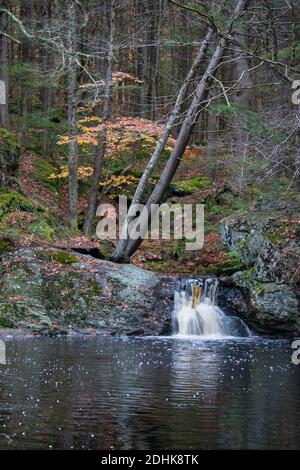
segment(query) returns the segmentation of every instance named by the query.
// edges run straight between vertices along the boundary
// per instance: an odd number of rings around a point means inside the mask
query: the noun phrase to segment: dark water
[[[192,448],[196,449],[235,448],[300,448],[300,366],[292,365],[290,341],[247,340],[199,341],[173,339],[129,338],[78,337],[66,339],[15,339],[7,341],[8,364],[0,367],[0,448],[39,449],[50,448],[127,449]]]

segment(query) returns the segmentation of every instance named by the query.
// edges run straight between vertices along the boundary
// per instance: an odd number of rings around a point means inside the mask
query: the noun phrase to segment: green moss
[[[251,281],[253,278],[255,272],[255,268],[254,266],[248,269],[249,270],[244,271],[242,276],[240,276],[240,279],[244,281]]]
[[[6,237],[2,238],[0,238],[0,254],[4,252],[14,248],[14,244],[13,241]]]
[[[264,289],[264,284],[262,282],[258,282],[255,287],[255,291],[257,295],[262,296],[264,293],[265,287]]]
[[[17,192],[12,190],[0,190],[0,231],[8,237],[12,237],[17,238],[28,232],[37,237],[43,238],[49,241],[53,240],[54,235],[60,231],[60,226],[57,220],[50,214],[48,209],[44,209],[37,207],[28,199]],[[23,213],[30,212],[34,216],[28,217]],[[10,214],[14,214],[12,223],[10,218]]]
[[[233,211],[244,211],[248,209],[251,204],[250,200],[244,199],[239,195],[237,195],[231,192],[225,192],[221,194],[220,194],[217,199],[218,200],[218,204],[222,206],[224,212],[224,207],[229,209],[228,210],[228,214],[230,214],[232,210]]]
[[[275,245],[280,244],[283,240],[285,238],[284,235],[285,230],[290,226],[287,224],[283,224],[276,230],[274,230],[274,229],[266,233],[266,238],[271,241],[272,244]]]
[[[57,180],[49,178],[51,174],[55,173],[57,170],[57,168],[47,160],[40,158],[36,158],[34,164],[35,167],[33,175],[36,180],[49,190],[55,192],[57,192],[58,187],[57,186]]]
[[[232,251],[234,252],[226,253],[225,258],[225,262],[222,263],[222,268],[225,270],[239,271],[243,266],[243,259],[240,253],[236,252]]]
[[[2,144],[3,140],[9,147],[15,149],[19,148],[18,142],[17,141],[13,135],[12,133],[3,128],[0,128],[0,140]]]
[[[66,252],[58,252],[52,254],[52,259],[62,264],[71,264],[76,263],[78,262],[78,258]]]
[[[30,212],[34,212],[35,208],[31,201],[21,195],[17,191],[11,190],[0,190],[0,220],[3,215],[12,210],[16,210],[16,209]]]
[[[47,241],[51,241],[53,239],[54,235],[54,231],[52,227],[44,220],[37,220],[29,226],[28,229],[34,236],[46,239]]]
[[[0,304],[0,327],[7,328],[12,328],[16,327],[17,321],[22,318],[22,314],[16,306],[16,302],[11,302],[7,303],[5,302]]]
[[[93,278],[91,285],[91,289],[92,293],[94,296],[98,296],[101,292],[101,289],[99,283],[94,279]]]
[[[175,182],[175,186],[179,189],[188,194],[191,194],[200,190],[206,189],[212,185],[212,181],[209,177],[205,176],[200,176],[198,177],[192,178],[188,180],[184,180]]]
[[[277,244],[278,240],[275,234],[273,233],[269,233],[265,235],[267,236],[266,237],[273,245]]]
[[[9,173],[14,175],[18,168],[18,162],[20,154],[20,148],[18,143],[13,134],[6,130],[7,129],[0,128],[0,149],[1,155],[5,162],[7,169]]]
[[[0,314],[0,327],[3,328],[11,328],[15,327],[15,323],[4,314]]]
[[[241,273],[239,273],[238,278],[240,285],[249,289],[251,289],[255,291],[255,292],[258,296],[262,296],[264,294],[265,288],[264,283],[256,280],[255,278],[256,272],[256,267],[254,266],[249,269]]]
[[[209,215],[213,215],[212,216],[216,215],[220,215],[224,216],[224,207],[216,204],[209,207]]]

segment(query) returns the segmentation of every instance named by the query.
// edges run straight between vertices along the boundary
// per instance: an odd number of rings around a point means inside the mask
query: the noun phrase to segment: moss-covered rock
[[[0,219],[7,213],[13,210],[18,210],[32,212],[36,211],[35,207],[31,201],[20,194],[17,191],[0,189]]]
[[[52,240],[54,235],[54,231],[52,227],[44,220],[36,220],[33,224],[29,225],[28,229],[34,236],[45,239],[45,240],[50,241]]]
[[[33,235],[35,237],[44,239],[50,241],[62,232],[62,228],[59,222],[54,216],[48,208],[43,207],[39,204],[35,204],[30,200],[17,192],[18,191],[7,189],[2,189],[0,192],[0,233],[8,237],[19,238],[23,236]]]
[[[105,261],[100,261],[81,255],[75,258],[71,253],[27,248],[4,254],[2,258],[4,269],[0,270],[0,326],[26,328],[39,330],[46,329],[50,331],[56,328],[66,329],[91,327],[97,329],[104,329],[108,332],[128,332],[142,328],[146,333],[157,334],[161,332],[170,313],[162,298],[167,299],[166,292],[163,292],[164,280],[158,275],[131,265],[118,265]],[[174,293],[169,289],[170,299]],[[58,270],[57,260],[62,265]]]
[[[247,302],[246,319],[261,330],[287,333],[297,335],[300,331],[300,237],[297,229],[300,219],[299,202],[299,195],[294,198],[264,199],[251,210],[228,218],[223,221],[221,230],[223,239],[228,248],[234,253],[238,253],[243,261],[243,271],[236,272],[233,276],[234,283],[243,290],[245,302]]]
[[[79,261],[78,258],[70,254],[71,253],[60,251],[62,252],[58,252],[51,254],[52,259],[62,264],[71,264],[76,263]]]
[[[187,180],[179,180],[174,183],[175,188],[181,191],[186,195],[195,193],[196,192],[201,190],[206,189],[212,185],[212,181],[209,177],[205,176],[201,176],[197,177],[191,178]]]

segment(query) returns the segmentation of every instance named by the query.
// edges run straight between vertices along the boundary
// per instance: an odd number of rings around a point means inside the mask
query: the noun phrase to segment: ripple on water
[[[300,369],[291,364],[290,341],[268,340],[257,338],[228,338],[203,340],[196,337],[150,337],[146,338],[75,337],[48,339],[7,339],[8,365],[0,367],[0,448],[141,448],[298,448],[300,443],[300,399],[299,395]]]

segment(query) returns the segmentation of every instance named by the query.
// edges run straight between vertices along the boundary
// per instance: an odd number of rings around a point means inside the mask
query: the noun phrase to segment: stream
[[[103,336],[78,336],[62,338],[32,338],[6,337],[7,364],[0,367],[0,449],[232,449],[236,448],[263,449],[277,448],[295,449],[300,447],[300,367],[291,363],[291,342],[287,340],[272,340],[255,337],[214,339],[171,337],[136,338]]]

